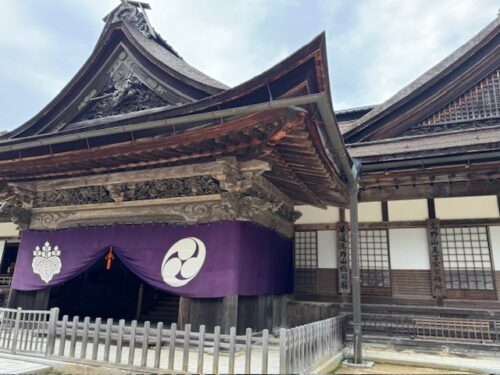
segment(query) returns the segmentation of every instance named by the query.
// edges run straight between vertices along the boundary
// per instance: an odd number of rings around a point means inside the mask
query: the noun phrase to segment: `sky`
[[[498,0],[229,0],[148,0],[153,9],[147,13],[156,31],[173,46],[188,63],[207,74],[230,86],[234,86],[264,71],[311,40],[322,31],[326,31],[329,70],[335,110],[381,103],[448,55],[472,37],[496,17],[499,7]],[[102,18],[118,4],[120,0],[0,0],[0,130],[11,130],[33,117],[60,91],[84,63],[90,54],[104,25]]]

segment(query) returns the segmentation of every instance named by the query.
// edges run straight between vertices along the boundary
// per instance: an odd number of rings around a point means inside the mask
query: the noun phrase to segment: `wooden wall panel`
[[[449,299],[472,300],[497,300],[497,296],[495,290],[447,290],[446,298]]]
[[[431,279],[430,270],[391,270],[391,284],[394,297],[417,298],[432,298],[431,287]]]
[[[295,285],[295,293],[303,295],[309,294],[313,295],[334,296],[338,296],[338,274],[337,269],[325,268],[317,268],[317,283],[313,285]]]
[[[361,290],[361,295],[364,296],[391,296],[392,294],[391,288],[387,287],[384,288],[380,287],[381,288],[373,287],[363,287],[362,285]]]

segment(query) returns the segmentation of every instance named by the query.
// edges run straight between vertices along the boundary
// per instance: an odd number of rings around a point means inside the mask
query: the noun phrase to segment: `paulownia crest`
[[[34,273],[39,275],[43,281],[47,284],[52,280],[53,276],[59,274],[61,270],[62,264],[60,258],[61,251],[57,245],[52,249],[50,244],[47,240],[41,249],[40,246],[36,246],[35,250],[33,251],[33,255],[32,268]]]

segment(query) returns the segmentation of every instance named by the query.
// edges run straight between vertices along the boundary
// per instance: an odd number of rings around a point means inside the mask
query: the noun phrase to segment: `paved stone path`
[[[51,366],[24,361],[4,358],[0,358],[0,374],[44,374],[48,373],[52,370]]]

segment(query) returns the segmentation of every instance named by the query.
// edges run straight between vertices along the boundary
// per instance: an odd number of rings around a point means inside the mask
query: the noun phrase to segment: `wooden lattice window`
[[[295,234],[294,250],[295,256],[295,283],[301,285],[307,285],[316,284],[317,280],[318,250],[317,237],[317,231],[297,231]]]
[[[451,102],[430,116],[416,124],[406,131],[403,135],[414,135],[432,133],[454,130],[459,130],[482,127],[496,124],[496,122],[487,120],[500,117],[500,67],[496,69],[471,88]]]
[[[359,231],[359,239],[358,244],[359,248],[360,276],[361,287],[378,288],[386,288],[390,287],[390,270],[388,234],[387,229],[376,229],[370,230],[364,229]],[[349,254],[351,269],[352,267],[352,250]]]
[[[359,235],[360,270],[361,286],[366,287],[386,288],[390,287],[390,269],[389,254],[388,233],[386,229],[360,230]]]
[[[494,117],[500,115],[500,68],[498,68],[477,84],[461,96],[431,116],[421,122],[422,125],[435,124],[440,123],[474,119]]]
[[[494,290],[493,271],[491,259],[490,243],[487,228],[483,226],[475,227],[442,227],[440,231],[443,257],[443,264],[447,289],[462,290]]]

